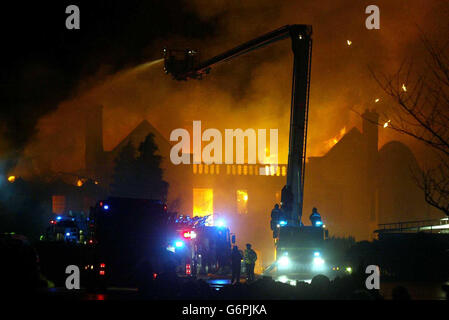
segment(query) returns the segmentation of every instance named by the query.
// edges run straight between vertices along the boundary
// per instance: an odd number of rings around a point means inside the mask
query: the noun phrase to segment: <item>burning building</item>
[[[432,212],[412,177],[412,171],[420,170],[417,162],[409,148],[400,142],[392,141],[378,149],[378,114],[374,111],[366,111],[363,115],[362,131],[354,127],[347,132],[342,131],[340,139],[334,143],[329,151],[321,157],[309,157],[306,172],[305,192],[303,222],[308,225],[308,216],[313,207],[317,207],[332,235],[343,236],[355,236],[357,240],[369,239],[379,223],[401,220],[410,220],[428,217]],[[196,216],[213,215],[215,219],[222,219],[238,236],[238,243],[252,242],[257,247],[263,250],[262,259],[268,262],[272,259],[273,245],[270,228],[270,213],[275,203],[280,203],[280,192],[286,181],[286,164],[273,169],[262,164],[186,164],[175,165],[170,162],[170,151],[172,144],[166,139],[148,122],[144,120],[110,151],[103,150],[102,115],[102,107],[95,107],[87,118],[85,159],[86,174],[104,183],[110,184],[114,166],[114,160],[122,148],[130,142],[137,148],[149,133],[153,134],[163,160],[164,178],[169,184],[168,203],[172,211]],[[269,175],[260,175],[260,169],[267,168]]]
[[[164,178],[169,184],[168,201],[169,209],[181,213],[197,216],[212,215],[215,220],[223,220],[238,236],[238,241],[243,243],[256,241],[258,245],[267,248],[272,247],[272,239],[269,230],[270,212],[275,202],[280,203],[280,191],[285,183],[286,165],[274,167],[256,164],[207,164],[173,165],[170,160],[170,151],[172,144],[167,140],[148,122],[144,120],[110,151],[105,151],[103,147],[102,118],[102,106],[97,106],[87,115],[86,128],[85,163],[86,175],[106,185],[110,184],[114,166],[114,160],[122,148],[130,142],[136,147],[143,141],[148,134],[152,133],[163,159],[162,166],[164,173]],[[259,174],[261,169],[270,173],[263,175]]]
[[[366,110],[362,117],[362,131],[355,127],[341,137],[326,154],[320,157],[309,157],[306,172],[306,178],[304,212],[309,212],[313,207],[317,207],[325,217],[325,222],[332,234],[343,236],[355,236],[357,240],[371,239],[378,224],[399,221],[406,221],[424,219],[439,216],[425,201],[423,191],[419,189],[414,178],[420,171],[418,163],[411,150],[403,143],[396,141],[391,141],[379,148],[378,144],[379,128],[378,121],[380,116],[373,110]]]

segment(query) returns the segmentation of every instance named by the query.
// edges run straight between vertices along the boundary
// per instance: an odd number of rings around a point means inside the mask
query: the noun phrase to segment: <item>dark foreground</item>
[[[185,300],[391,300],[441,300],[448,299],[447,284],[435,283],[405,283],[389,282],[381,283],[381,290],[368,290],[364,288],[356,275],[342,278],[337,278],[331,281],[325,276],[315,276],[310,283],[300,282],[295,286],[275,281],[270,278],[260,278],[252,283],[243,283],[231,286],[228,279],[195,280],[161,275],[159,280],[152,281],[139,288],[119,288],[111,287],[100,292],[95,292],[84,289],[76,290],[68,290],[64,288],[58,288],[40,289],[36,291],[36,297],[41,299],[58,300]]]

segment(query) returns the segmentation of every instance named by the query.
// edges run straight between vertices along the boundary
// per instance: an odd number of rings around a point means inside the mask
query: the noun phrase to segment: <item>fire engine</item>
[[[231,234],[229,229],[220,220],[214,225],[208,225],[208,221],[211,221],[211,216],[197,217],[192,217],[180,215],[175,218],[171,225],[172,231],[168,234],[167,243],[167,250],[172,251],[175,255],[177,262],[179,274],[193,276],[211,273],[226,273],[230,266],[231,249],[232,243],[235,243],[235,235]]]
[[[230,234],[229,229],[222,225],[208,226],[209,216],[192,218],[185,215],[178,215],[167,211],[167,205],[159,201],[143,199],[119,198],[108,198],[107,200],[99,201],[95,207],[91,208],[90,217],[90,238],[87,243],[94,248],[90,265],[86,266],[102,281],[106,280],[110,284],[130,284],[128,280],[132,277],[139,266],[147,263],[151,269],[144,272],[152,272],[155,276],[167,269],[167,263],[175,263],[178,274],[184,276],[196,276],[197,274],[223,271],[230,262],[231,242],[235,242],[235,236]]]
[[[117,285],[133,285],[133,279],[139,266],[145,263],[152,269],[147,271],[157,273],[162,271],[166,257],[161,249],[164,244],[164,238],[168,228],[169,217],[166,204],[155,200],[111,197],[97,203],[90,211],[89,217],[90,221],[90,238],[87,244],[92,247],[90,267],[96,275],[92,277],[97,281],[100,277],[100,282]]]
[[[61,241],[73,243],[86,243],[88,236],[88,222],[89,218],[81,214],[63,215],[57,215],[57,216],[49,221],[49,225],[44,233],[40,238],[41,241]]]
[[[90,209],[89,216],[67,215],[59,215],[50,221],[47,231],[41,238],[42,242],[65,242],[71,248],[78,247],[82,264],[81,269],[86,287],[104,288],[108,285],[133,285],[136,272],[141,265],[149,266],[144,272],[149,272],[155,275],[165,271],[168,263],[175,263],[178,274],[184,276],[192,276],[221,272],[227,272],[227,268],[230,264],[231,243],[235,243],[235,237],[226,226],[219,221],[211,226],[212,216],[190,218],[186,215],[178,215],[167,211],[167,205],[159,201],[144,199],[110,197],[104,200],[99,201]]]

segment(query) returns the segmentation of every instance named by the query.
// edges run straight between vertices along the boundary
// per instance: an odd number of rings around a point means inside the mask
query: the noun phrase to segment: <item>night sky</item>
[[[1,77],[2,105],[0,111],[0,127],[2,138],[0,149],[4,160],[14,158],[23,148],[36,131],[36,123],[39,118],[56,109],[60,101],[67,99],[82,80],[98,72],[100,68],[108,67],[105,76],[123,68],[141,63],[159,56],[160,52],[148,50],[149,46],[157,39],[164,37],[205,38],[214,34],[215,26],[213,19],[200,20],[193,10],[189,10],[182,1],[80,1],[36,2],[3,6],[2,11],[1,24],[3,56]],[[65,25],[66,14],[64,9],[71,4],[78,4],[81,14],[81,30],[66,30]]]

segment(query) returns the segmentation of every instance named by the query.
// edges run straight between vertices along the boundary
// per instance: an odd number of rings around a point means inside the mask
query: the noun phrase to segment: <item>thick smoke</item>
[[[200,49],[204,59],[285,24],[313,24],[314,32],[310,112],[309,119],[308,156],[320,155],[327,151],[329,139],[337,136],[343,127],[360,126],[360,116],[352,110],[362,113],[365,108],[376,108],[382,113],[388,113],[389,102],[370,75],[368,66],[383,73],[393,73],[405,58],[418,58],[423,54],[418,36],[423,32],[440,41],[447,34],[448,6],[444,1],[378,1],[381,19],[381,30],[366,30],[365,25],[367,2],[321,0],[317,1],[292,1],[281,3],[269,1],[248,1],[231,4],[227,1],[207,1],[197,0],[189,7],[204,23],[214,21],[215,35],[200,41],[193,37],[177,36],[159,37],[146,51],[156,58],[164,46],[182,48],[187,46]],[[170,77],[163,74],[161,64],[136,72],[132,70],[122,71],[107,78],[94,76],[81,81],[75,97],[61,102],[56,111],[40,119],[38,133],[25,150],[25,158],[37,168],[45,167],[55,171],[74,171],[83,167],[83,113],[96,103],[104,106],[105,149],[112,148],[143,119],[148,119],[166,138],[174,128],[184,127],[190,129],[193,120],[202,120],[203,127],[226,128],[279,128],[280,161],[285,163],[287,154],[292,61],[289,41],[285,41],[216,67],[203,81],[174,82]],[[412,142],[387,130],[381,130],[380,145],[392,139],[400,139],[410,144]],[[352,41],[351,47],[346,44],[348,39]]]
[[[0,173],[8,172],[15,164],[25,147],[26,160],[22,156],[21,162],[39,161],[39,166],[54,166],[45,162],[47,152],[52,152],[51,143],[56,132],[64,134],[70,142],[70,134],[75,133],[62,131],[56,126],[44,128],[50,119],[60,118],[59,125],[64,124],[64,113],[60,111],[66,101],[76,98],[78,92],[96,85],[106,77],[130,66],[136,65],[159,55],[157,51],[147,50],[148,46],[158,37],[176,37],[205,38],[214,33],[214,26],[207,22],[199,20],[197,15],[180,1],[154,1],[123,1],[119,3],[112,1],[77,1],[81,14],[81,30],[66,30],[65,25],[65,8],[73,2],[63,1],[56,3],[28,3],[25,8],[21,3],[4,6],[0,27],[2,37],[3,53],[0,87],[2,99],[2,105],[0,109]],[[189,21],[190,28],[185,28],[185,21]],[[81,118],[75,121],[81,124]],[[68,147],[61,150],[61,155]]]

